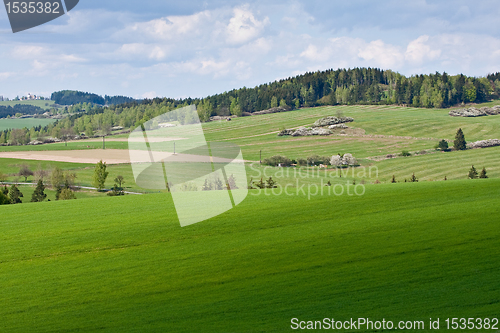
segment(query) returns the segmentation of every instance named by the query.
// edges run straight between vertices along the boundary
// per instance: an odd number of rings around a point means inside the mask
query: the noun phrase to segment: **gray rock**
[[[474,107],[470,107],[470,108],[459,109],[451,110],[449,113],[450,116],[459,117],[457,116],[464,117],[474,117],[487,116],[488,114],[485,109],[487,108],[484,108],[478,109]]]
[[[346,123],[355,121],[354,120],[354,119],[350,117],[340,117],[340,118],[332,116],[328,116],[323,118],[316,121],[312,126],[313,127],[320,127],[332,125]]]
[[[332,129],[338,129],[336,128],[344,129],[348,129],[349,127],[347,125],[343,124],[334,124],[336,125],[331,125],[327,128]]]
[[[484,148],[491,147],[500,146],[500,140],[496,139],[492,139],[488,140],[482,140],[467,144],[468,148]]]

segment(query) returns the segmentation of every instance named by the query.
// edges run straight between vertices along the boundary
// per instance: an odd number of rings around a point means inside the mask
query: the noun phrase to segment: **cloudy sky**
[[[70,13],[49,23],[26,31],[12,34],[5,9],[0,9],[0,94],[11,98],[31,93],[46,96],[57,90],[72,89],[110,95],[125,95],[137,98],[161,96],[172,97],[202,97],[245,86],[249,87],[310,71],[354,67],[375,67],[394,70],[406,75],[440,72],[481,76],[500,70],[500,5],[497,0],[477,0],[473,2],[460,0],[397,0],[363,1],[359,0],[233,1],[107,0],[82,0]]]

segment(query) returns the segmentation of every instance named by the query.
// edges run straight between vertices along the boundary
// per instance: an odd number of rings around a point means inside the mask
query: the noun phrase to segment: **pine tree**
[[[10,201],[7,195],[2,191],[0,191],[0,205],[10,204]]]
[[[416,176],[415,177],[415,173],[413,173],[410,179],[410,182],[418,182],[418,180]]]
[[[484,166],[479,176],[479,178],[484,179],[488,178],[487,174],[486,176],[487,173],[485,168]]]
[[[224,189],[222,181],[217,177],[217,179],[216,179],[214,184],[215,190],[222,190]]]
[[[478,178],[478,174],[477,171],[473,165],[472,166],[470,170],[469,169],[468,178],[471,179],[476,179]]]
[[[204,185],[202,187],[202,191],[210,191],[211,189],[211,185],[208,180],[209,179],[205,179]]]
[[[45,186],[43,185],[43,181],[40,179],[39,178],[37,185],[33,194],[32,193],[32,197],[31,202],[42,202],[47,196],[44,192]]]
[[[238,189],[235,178],[233,174],[232,174],[228,177],[228,181],[227,186],[228,190],[231,190]]]
[[[454,142],[454,146],[455,150],[465,150],[466,148],[466,143],[463,131],[462,131],[460,127],[457,131]]]
[[[23,197],[23,196],[22,192],[18,189],[16,185],[15,184],[11,186],[9,193],[10,203],[13,204],[22,203],[22,200],[19,198]]]
[[[273,180],[271,176],[266,182],[267,183],[265,187],[270,188],[277,188],[277,184],[276,181]]]
[[[396,183],[395,175],[393,175],[392,178],[391,183]]]

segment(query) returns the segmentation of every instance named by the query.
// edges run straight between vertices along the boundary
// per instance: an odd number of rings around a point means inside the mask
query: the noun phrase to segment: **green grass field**
[[[54,107],[54,101],[48,100],[26,100],[22,101],[20,100],[16,101],[12,100],[13,101],[0,101],[0,106],[9,106],[13,107],[17,104],[26,105],[30,105],[37,106],[45,110],[48,110]]]
[[[40,126],[45,126],[49,124],[54,122],[56,120],[50,119],[29,118],[26,118],[22,119],[0,119],[0,131],[2,131],[8,129],[20,129],[25,128],[25,127],[29,129],[32,127],[42,125]]]
[[[291,319],[308,320],[366,318],[373,320],[422,320],[428,325],[429,318],[441,318],[441,325],[447,317],[482,318],[497,317],[500,301],[499,274],[500,232],[499,217],[500,179],[482,180],[369,185],[364,196],[313,196],[309,201],[305,195],[279,196],[251,193],[244,202],[231,211],[204,222],[183,228],[178,224],[170,196],[165,194],[3,206],[0,224],[0,328],[4,332],[290,332]]]

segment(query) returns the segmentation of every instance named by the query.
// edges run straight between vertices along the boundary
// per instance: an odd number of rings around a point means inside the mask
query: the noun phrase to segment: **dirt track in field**
[[[51,161],[80,163],[88,163],[93,164],[98,162],[101,160],[109,164],[119,164],[130,163],[129,150],[109,149],[104,150],[100,149],[88,149],[86,150],[75,150],[53,151],[38,151],[4,152],[0,152],[0,158],[7,158],[33,160]]]

